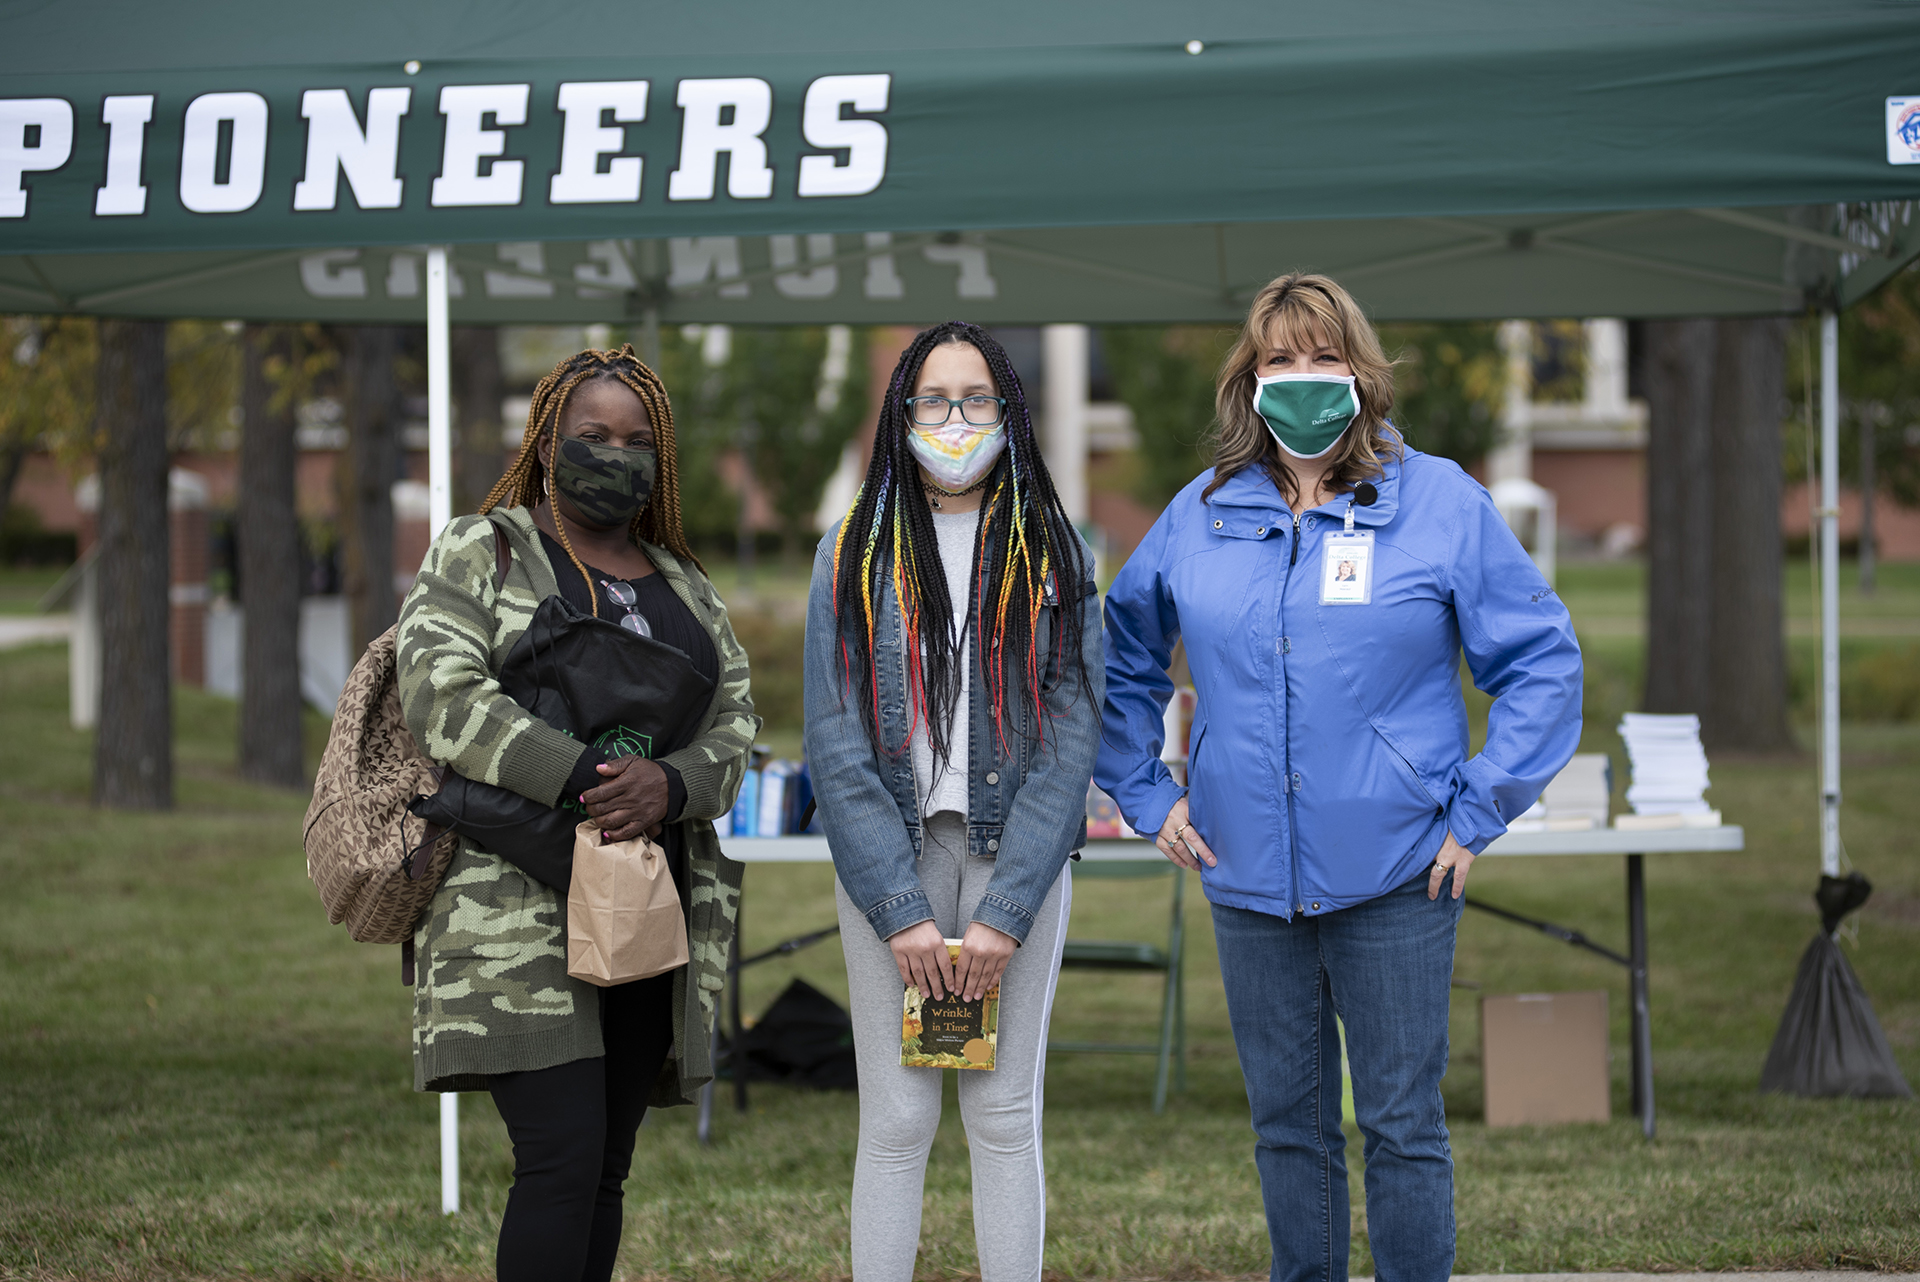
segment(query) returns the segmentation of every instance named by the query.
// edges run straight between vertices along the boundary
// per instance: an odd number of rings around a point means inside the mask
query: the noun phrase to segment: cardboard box
[[[1595,991],[1482,996],[1481,1033],[1485,1122],[1490,1127],[1578,1122],[1604,1122],[1610,1119],[1608,1059],[1608,993]]]

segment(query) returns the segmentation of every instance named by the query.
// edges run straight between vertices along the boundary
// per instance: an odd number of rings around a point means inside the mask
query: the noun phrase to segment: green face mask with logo
[[[587,523],[601,530],[625,526],[647,504],[656,480],[657,459],[653,450],[616,448],[571,438],[560,440],[553,462],[555,488]]]
[[[1284,451],[1300,459],[1320,458],[1332,449],[1360,411],[1355,377],[1319,374],[1283,374],[1256,380],[1255,408]]]

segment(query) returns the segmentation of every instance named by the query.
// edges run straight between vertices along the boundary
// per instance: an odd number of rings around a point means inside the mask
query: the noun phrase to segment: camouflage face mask
[[[625,526],[648,502],[656,479],[657,457],[653,450],[627,449],[593,444],[577,439],[562,439],[553,462],[555,488],[587,523],[602,530]]]

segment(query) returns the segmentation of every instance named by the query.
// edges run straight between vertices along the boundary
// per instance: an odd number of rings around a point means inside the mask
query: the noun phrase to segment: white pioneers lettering
[[[373,88],[368,92],[366,125],[363,131],[346,89],[306,90],[302,100],[302,115],[308,122],[305,176],[294,187],[293,210],[300,211],[333,210],[336,206],[339,175],[344,171],[359,209],[393,209],[402,205],[403,180],[397,175],[400,121],[410,110],[411,88]]]
[[[65,164],[72,151],[73,113],[70,103],[58,98],[0,100],[0,218],[24,218],[28,210],[28,195],[21,181],[25,172],[54,170]]]
[[[303,163],[291,197],[295,212],[334,212],[342,172],[360,209],[401,209],[405,182],[399,171],[401,120],[410,114],[411,88],[388,86],[368,89],[364,125],[346,88],[308,89],[301,93],[301,114],[306,123]],[[714,200],[721,154],[728,157],[727,195],[735,200],[771,198],[775,179],[766,134],[772,120],[773,90],[765,79],[734,77],[680,80],[675,89],[681,120],[678,166],[669,173],[668,200]],[[818,76],[806,88],[800,124],[806,150],[796,158],[794,194],[802,198],[861,196],[877,191],[886,176],[890,139],[886,124],[875,116],[890,109],[890,73]],[[555,106],[563,118],[558,168],[551,172],[547,204],[634,203],[642,197],[644,156],[626,155],[627,125],[645,123],[649,81],[566,82],[558,86]],[[438,100],[445,143],[429,200],[432,207],[517,206],[525,199],[526,159],[506,159],[507,129],[528,124],[529,84],[442,85]],[[270,136],[268,99],[254,92],[219,92],[193,98],[181,122],[178,197],[190,214],[232,214],[254,209],[264,192]],[[73,159],[73,103],[63,98],[0,98],[0,220],[29,216],[26,175],[60,170]],[[100,216],[140,216],[149,209],[142,169],[148,128],[154,125],[156,94],[105,95],[100,118],[107,131],[104,182],[95,188],[94,212]],[[890,256],[869,258],[868,298],[896,297]],[[963,273],[966,288],[991,291],[990,279]]]
[[[810,145],[828,151],[846,150],[845,164],[832,155],[811,155],[800,159],[797,192],[800,197],[857,196],[876,190],[885,174],[888,138],[885,126],[872,119],[842,117],[844,107],[867,113],[886,111],[889,102],[890,74],[825,76],[814,81],[807,90],[803,112],[803,136]]]
[[[521,203],[525,162],[520,160],[493,160],[506,152],[506,127],[526,124],[529,84],[443,85],[438,110],[446,118],[442,171],[432,184],[431,204],[436,207],[463,206],[512,206]],[[493,116],[496,128],[485,127],[485,117]]]
[[[679,165],[669,177],[668,196],[669,201],[708,200],[714,195],[718,157],[722,152],[729,154],[728,195],[736,199],[760,199],[772,196],[774,175],[767,161],[767,148],[763,136],[771,121],[772,89],[766,81],[753,78],[721,78],[679,81],[676,102],[684,110]],[[731,107],[732,119],[723,123],[722,114]]]
[[[260,200],[264,185],[269,116],[269,107],[265,97],[253,92],[225,92],[200,95],[189,104],[183,122],[178,199],[184,207],[195,213],[235,213],[247,211]],[[225,180],[218,175],[221,126],[232,125]]]
[[[619,155],[626,145],[626,132],[620,125],[645,121],[649,82],[642,80],[611,82],[572,82],[560,84],[556,103],[564,118],[560,168],[550,180],[549,202],[555,204],[636,202],[641,198],[643,158]],[[598,169],[602,156],[613,156],[605,173]],[[603,115],[610,113],[615,124],[602,125]]]
[[[97,190],[94,210],[95,216],[140,216],[147,211],[147,187],[141,180],[146,125],[152,120],[155,96],[151,94],[107,96],[102,103],[102,121],[109,129],[105,184]]]

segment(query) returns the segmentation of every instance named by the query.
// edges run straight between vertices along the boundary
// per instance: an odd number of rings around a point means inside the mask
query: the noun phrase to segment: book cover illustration
[[[997,1043],[998,984],[977,1000],[968,1002],[951,993],[940,1001],[926,1000],[916,985],[904,988],[901,1066],[993,1070]],[[948,938],[945,943],[951,960],[957,963],[963,941]]]

